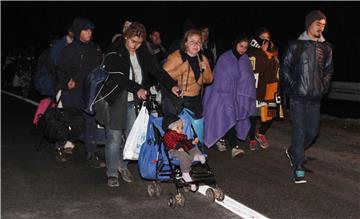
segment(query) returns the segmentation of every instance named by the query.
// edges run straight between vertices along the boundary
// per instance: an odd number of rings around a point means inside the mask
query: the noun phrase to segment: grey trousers
[[[198,148],[196,146],[189,151],[187,152],[183,151],[179,151],[174,149],[169,150],[169,155],[170,153],[171,158],[175,158],[179,160],[180,162],[180,168],[181,172],[186,173],[190,172],[191,168],[192,162],[194,159],[195,155],[199,154],[200,155],[202,154]]]

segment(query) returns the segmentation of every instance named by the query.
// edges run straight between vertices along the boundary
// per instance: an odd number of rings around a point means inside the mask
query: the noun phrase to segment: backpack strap
[[[110,53],[106,53],[104,56],[100,65],[101,68],[105,67],[104,66],[105,59],[110,55],[114,54],[118,54],[118,52],[108,52]],[[119,56],[121,57],[120,54]]]

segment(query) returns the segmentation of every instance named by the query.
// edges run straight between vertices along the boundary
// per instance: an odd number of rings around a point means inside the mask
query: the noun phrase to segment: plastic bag
[[[143,105],[137,117],[129,134],[129,135],[126,140],[125,147],[124,145],[123,158],[125,160],[138,160],[139,155],[142,144],[145,142],[149,118],[149,113],[145,106]]]

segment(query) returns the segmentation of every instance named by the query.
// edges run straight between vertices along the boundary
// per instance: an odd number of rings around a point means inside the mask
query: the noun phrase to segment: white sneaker
[[[72,142],[68,141],[67,140],[64,146],[65,150],[67,148],[69,148],[73,149],[75,146]]]
[[[231,157],[233,158],[238,155],[241,154],[245,154],[245,151],[237,146],[235,147],[237,148],[233,148],[231,152]]]
[[[203,164],[206,162],[206,159],[204,155],[202,154],[196,154],[194,157],[194,161],[200,161],[202,165]]]
[[[216,145],[218,149],[218,151],[226,151],[227,149],[226,145],[226,141],[224,139],[220,139],[216,144]]]

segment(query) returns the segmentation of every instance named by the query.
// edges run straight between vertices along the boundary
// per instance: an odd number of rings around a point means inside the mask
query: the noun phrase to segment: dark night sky
[[[180,37],[184,20],[189,19],[197,25],[204,23],[210,24],[212,37],[216,42],[221,52],[228,49],[238,32],[250,33],[260,26],[267,26],[272,32],[273,40],[278,46],[281,52],[289,40],[296,38],[304,31],[304,17],[310,10],[321,9],[326,15],[329,21],[324,34],[326,40],[334,44],[334,60],[336,73],[333,79],[347,81],[360,81],[360,74],[356,74],[359,68],[354,65],[360,61],[358,40],[359,30],[357,23],[360,19],[360,2],[267,2],[229,2],[207,2],[203,1],[197,2],[148,2],[98,2],[80,1],[78,2],[1,2],[1,21],[2,55],[5,50],[15,45],[19,46],[31,43],[37,46],[38,54],[45,47],[51,35],[62,35],[65,26],[71,23],[74,17],[80,16],[87,17],[97,25],[94,34],[95,40],[104,50],[110,42],[113,35],[120,31],[122,23],[126,20],[136,20],[141,22],[149,29],[160,29],[165,45],[169,45],[173,39]]]

